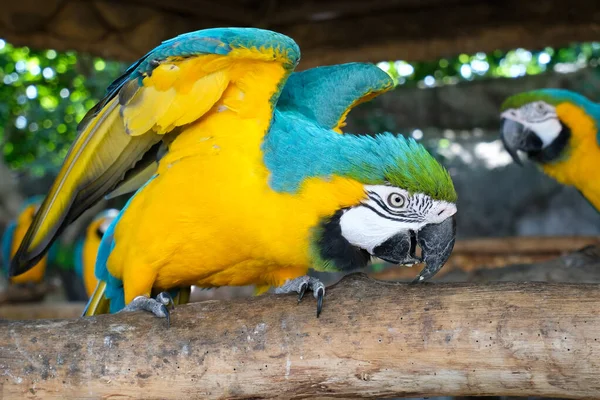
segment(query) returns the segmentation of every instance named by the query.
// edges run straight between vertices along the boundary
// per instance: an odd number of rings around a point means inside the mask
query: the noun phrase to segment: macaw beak
[[[390,238],[373,250],[373,255],[393,264],[402,264],[407,265],[424,262],[425,266],[413,282],[422,282],[431,278],[440,270],[448,259],[454,247],[456,230],[456,217],[453,215],[440,223],[426,225],[417,232],[400,233]],[[421,258],[415,256],[415,252],[417,243],[423,252]]]
[[[542,150],[543,144],[540,138],[534,132],[518,122],[504,117],[501,122],[501,139],[505,148],[516,164],[523,165],[517,153],[518,150],[523,151],[528,153],[533,152],[538,152]]]
[[[423,282],[433,277],[443,266],[451,255],[455,243],[456,233],[456,214],[439,223],[427,225],[417,232],[417,241],[422,251],[422,259],[425,266],[413,282]]]

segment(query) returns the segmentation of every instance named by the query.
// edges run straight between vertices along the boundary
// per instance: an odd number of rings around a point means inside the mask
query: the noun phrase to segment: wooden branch
[[[248,299],[203,302],[179,307],[172,313],[172,327],[166,330],[164,321],[141,312],[62,321],[0,322],[0,349],[1,393],[4,398],[109,398],[164,399],[187,398],[335,398],[453,395],[510,395],[573,398],[596,397],[600,390],[600,289],[598,285],[505,284],[478,286],[466,284],[441,284],[409,285],[377,282],[360,275],[350,275],[328,291],[322,316],[315,319],[315,301],[310,295],[298,306],[294,296],[267,295]]]

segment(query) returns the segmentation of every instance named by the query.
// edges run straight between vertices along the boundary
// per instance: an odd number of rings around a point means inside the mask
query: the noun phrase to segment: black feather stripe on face
[[[342,235],[340,220],[344,210],[338,210],[333,216],[321,222],[315,242],[317,250],[321,259],[331,264],[336,270],[345,271],[366,267],[370,259],[370,255],[367,251],[354,246],[347,241]]]
[[[528,158],[536,162],[544,164],[545,163],[549,163],[557,161],[565,155],[565,150],[567,149],[571,135],[571,129],[561,121],[560,122],[562,128],[561,131],[551,144],[539,151],[533,151],[527,152]]]

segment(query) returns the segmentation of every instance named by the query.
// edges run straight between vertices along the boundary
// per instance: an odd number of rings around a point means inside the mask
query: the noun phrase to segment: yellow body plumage
[[[577,187],[596,209],[600,210],[600,168],[598,167],[600,159],[600,147],[597,141],[598,127],[593,119],[579,107],[573,104],[565,102],[556,107],[557,116],[571,129],[571,137],[569,143],[568,156],[559,161],[543,164],[543,171],[561,183]]]
[[[186,128],[171,145],[168,153],[160,162],[158,176],[134,197],[117,225],[115,232],[115,246],[108,260],[108,271],[125,282],[125,303],[140,295],[150,295],[151,288],[162,289],[193,284],[203,287],[231,285],[281,285],[285,280],[306,274],[309,267],[309,241],[311,230],[321,218],[332,215],[336,210],[359,202],[365,195],[363,184],[344,178],[306,180],[298,194],[277,193],[268,186],[269,173],[263,163],[263,154],[260,147],[271,110],[247,110],[255,115],[265,115],[263,122],[241,118],[238,113],[228,110],[211,112],[200,121]],[[268,102],[243,103],[266,107]]]

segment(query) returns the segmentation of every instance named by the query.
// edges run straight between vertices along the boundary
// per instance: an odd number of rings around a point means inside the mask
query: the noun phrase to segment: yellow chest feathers
[[[564,158],[556,162],[543,165],[544,172],[558,181],[564,184],[575,186],[600,211],[600,147],[597,140],[598,128],[595,121],[577,106],[567,103],[563,103],[557,107],[557,113],[562,122],[571,129],[571,137]]]

